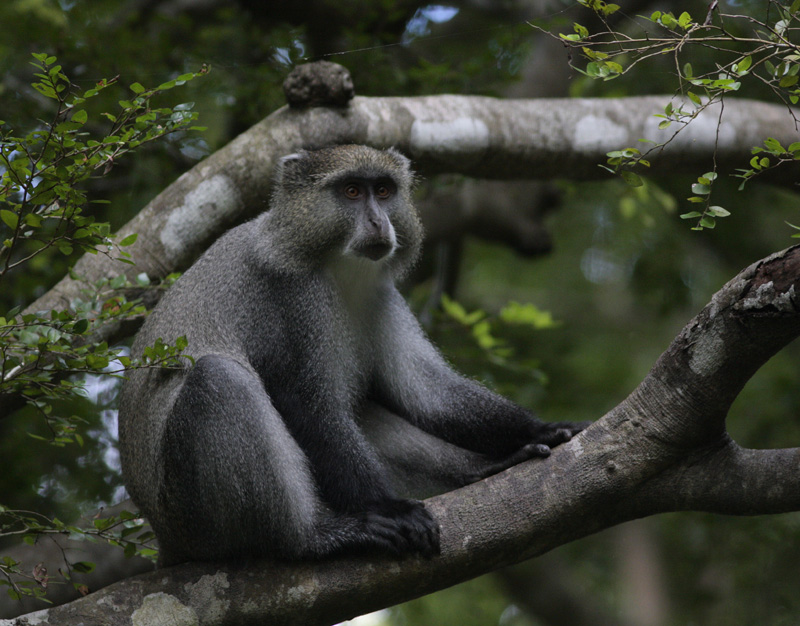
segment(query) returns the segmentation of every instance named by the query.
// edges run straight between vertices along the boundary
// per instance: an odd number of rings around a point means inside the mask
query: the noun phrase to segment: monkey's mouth
[[[352,252],[357,256],[367,258],[373,261],[377,261],[385,257],[392,252],[393,246],[390,242],[382,240],[371,242],[366,242],[363,244],[352,248]]]

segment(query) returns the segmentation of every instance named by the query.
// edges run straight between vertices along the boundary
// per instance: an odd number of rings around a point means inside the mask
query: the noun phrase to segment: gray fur
[[[337,553],[371,550],[432,555],[438,551],[438,526],[420,502],[401,499],[458,487],[531,457],[540,456],[581,428],[573,424],[543,424],[523,409],[454,372],[426,337],[394,285],[418,257],[423,232],[410,199],[413,177],[407,159],[394,150],[380,151],[361,146],[343,146],[285,156],[277,167],[270,211],[224,235],[179,279],[148,319],[132,345],[135,357],[160,338],[168,343],[185,334],[196,365],[179,370],[134,370],[121,390],[119,434],[124,479],[132,498],[152,523],[162,549],[161,563],[249,557],[318,558]],[[349,182],[365,191],[354,199],[347,197]]]

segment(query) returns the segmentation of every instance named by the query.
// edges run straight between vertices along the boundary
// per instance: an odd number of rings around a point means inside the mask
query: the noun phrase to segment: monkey
[[[343,144],[286,155],[277,163],[267,212],[225,233],[177,280],[147,318],[131,347],[134,358],[159,339],[170,342],[185,334],[193,362],[178,368],[143,368],[130,371],[119,396],[119,443],[123,480],[134,503],[149,520],[160,544],[160,567],[189,560],[214,561],[245,558],[318,559],[342,554],[377,553],[430,557],[440,553],[439,526],[419,498],[470,484],[527,459],[549,455],[552,447],[572,438],[585,424],[542,422],[527,410],[454,371],[424,333],[396,285],[417,261],[424,234],[411,198],[414,179],[409,160],[398,151]]]

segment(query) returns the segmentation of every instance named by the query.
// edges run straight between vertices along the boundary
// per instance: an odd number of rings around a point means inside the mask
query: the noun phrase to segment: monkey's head
[[[337,256],[350,256],[385,265],[398,275],[404,273],[418,257],[422,239],[422,228],[411,200],[411,192],[414,179],[409,160],[394,149],[383,151],[360,145],[342,145],[311,151],[303,151],[283,157],[277,165],[270,204],[269,229],[276,233],[280,242],[291,246],[290,253],[294,260],[313,265],[324,265]]]

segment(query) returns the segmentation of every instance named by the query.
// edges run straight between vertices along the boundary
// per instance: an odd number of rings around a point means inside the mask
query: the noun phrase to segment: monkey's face
[[[343,253],[378,261],[393,253],[397,245],[396,231],[389,217],[397,210],[397,185],[389,176],[379,178],[350,178],[334,189],[343,210],[348,213],[352,224],[352,234],[345,246]]]
[[[295,249],[324,264],[338,256],[348,256],[388,265],[396,274],[404,273],[417,257],[422,239],[421,225],[410,199],[413,176],[406,158],[394,150],[380,151],[364,146],[338,146],[312,152],[303,152],[283,158],[278,168],[272,211],[284,214],[280,221],[286,226],[289,220],[294,221]]]

